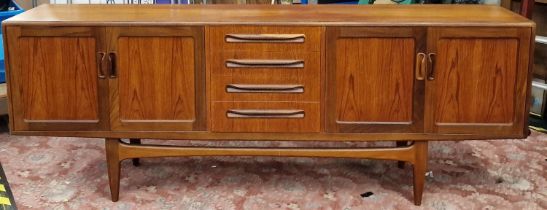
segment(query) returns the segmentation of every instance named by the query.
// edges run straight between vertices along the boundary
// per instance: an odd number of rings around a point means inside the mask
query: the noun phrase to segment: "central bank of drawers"
[[[211,130],[217,132],[318,132],[320,128],[320,92],[321,58],[320,54],[321,46],[321,28],[315,27],[302,27],[226,26],[210,27],[208,32],[210,69],[211,73]]]

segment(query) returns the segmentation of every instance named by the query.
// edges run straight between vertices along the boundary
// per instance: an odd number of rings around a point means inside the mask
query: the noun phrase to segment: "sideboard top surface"
[[[319,5],[294,5],[290,6],[282,5],[107,5],[43,5],[4,21],[4,25],[38,25],[61,26],[126,26],[145,25],[149,26],[176,25],[292,25],[351,26],[512,26],[522,26],[527,27],[534,26],[534,23],[519,15],[498,6],[474,5]]]

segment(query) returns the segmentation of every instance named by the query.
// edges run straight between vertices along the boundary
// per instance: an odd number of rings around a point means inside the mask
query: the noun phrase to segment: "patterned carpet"
[[[417,207],[412,204],[411,166],[400,170],[394,161],[377,161],[350,159],[339,159],[244,157],[143,159],[140,167],[132,167],[130,160],[123,163],[120,201],[116,203],[110,201],[107,180],[103,141],[99,139],[19,137],[0,134],[0,159],[12,188],[19,209],[195,209],[199,210],[220,209],[376,209],[547,209],[547,135],[535,132],[526,140],[471,141],[457,142],[435,142],[430,145],[429,169],[433,172],[433,177],[428,177],[422,207]],[[262,143],[258,142],[234,142],[226,145],[265,146],[294,146],[298,143],[283,142]],[[177,144],[221,145],[220,143],[191,141]],[[358,146],[363,143],[340,143],[346,146]],[[320,146],[314,143],[299,143],[297,145]],[[327,147],[341,144],[328,143]]]

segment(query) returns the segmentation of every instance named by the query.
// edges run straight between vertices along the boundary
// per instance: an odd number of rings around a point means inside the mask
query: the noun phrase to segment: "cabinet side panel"
[[[337,56],[336,61],[336,91],[337,99],[336,104],[337,122],[412,122],[413,74],[415,44],[413,38],[343,38],[337,40],[336,47]]]
[[[16,78],[21,86],[19,90],[21,95],[24,120],[29,121],[48,121],[99,120],[98,113],[98,100],[97,77],[95,55],[96,42],[94,38],[84,37],[23,37],[18,40],[20,50],[20,71]]]
[[[518,40],[509,38],[505,39],[467,39],[451,38],[440,40],[438,46],[438,55],[444,55],[438,57],[438,65],[434,68],[438,69],[436,79],[437,87],[436,96],[437,102],[435,123],[512,123],[515,109],[514,105],[518,50]]]
[[[194,120],[196,113],[195,109],[194,66],[194,40],[190,37],[120,37],[118,42],[119,60],[119,79],[120,117],[122,121],[127,120]]]

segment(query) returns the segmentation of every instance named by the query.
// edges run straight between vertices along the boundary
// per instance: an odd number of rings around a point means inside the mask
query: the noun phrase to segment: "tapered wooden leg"
[[[119,197],[120,170],[119,149],[120,139],[107,138],[105,143],[108,172],[109,183],[111,194],[111,198],[113,202],[118,201]]]
[[[421,205],[422,197],[425,181],[425,174],[427,169],[428,153],[428,141],[418,141],[414,142],[415,150],[415,159],[413,167],[414,187],[414,205]]]
[[[396,141],[396,147],[403,147],[408,145],[408,142],[406,141]],[[397,161],[397,167],[401,169],[404,169],[405,165],[405,162],[403,161]]]
[[[142,143],[141,140],[142,139],[130,139],[130,144],[140,145]],[[132,162],[134,166],[139,166],[140,164],[140,159],[138,158],[134,158],[133,157]]]

